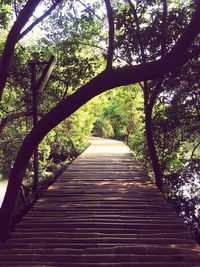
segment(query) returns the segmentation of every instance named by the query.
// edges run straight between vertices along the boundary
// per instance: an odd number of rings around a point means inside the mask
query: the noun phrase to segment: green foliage
[[[184,164],[179,172],[169,176],[165,178],[165,184],[168,195],[169,200],[174,204],[176,208],[179,213],[183,217],[185,221],[193,230],[196,234],[198,242],[200,242],[200,234],[199,230],[200,218],[200,208],[199,203],[200,199],[199,195],[200,185],[200,179],[199,181],[200,173],[200,159],[194,159],[190,161],[185,160]]]
[[[60,37],[56,39],[51,34],[50,29],[48,35],[41,40],[34,44],[24,41],[16,47],[14,56],[11,63],[10,74],[4,93],[0,109],[0,116],[1,120],[14,113],[27,112],[31,112],[32,108],[31,77],[31,72],[29,66],[29,61],[47,61],[53,52],[57,57],[58,61],[50,80],[43,92],[39,94],[38,113],[40,118],[64,98],[68,96],[86,81],[92,77],[96,71],[97,66],[101,66],[101,63],[93,64],[97,58],[93,52],[87,46],[79,47],[79,40],[75,34],[67,40]],[[41,180],[52,175],[54,171],[70,161],[86,148],[88,144],[87,138],[92,130],[95,114],[94,104],[89,103],[49,133],[39,146],[39,175]],[[9,175],[9,172],[14,162],[15,157],[24,137],[32,129],[32,115],[20,117],[13,122],[8,123],[2,133],[0,144],[1,150],[0,160],[1,158],[0,171],[6,179]],[[69,25],[68,30],[76,30],[72,27],[81,27],[81,31],[85,28],[88,37],[98,29],[95,27],[91,33],[87,26],[91,25],[89,18],[85,17],[76,21],[76,17],[71,14],[68,18],[75,21]],[[33,175],[32,159],[26,174],[26,180],[31,183]],[[36,66],[36,78],[38,80],[44,67],[43,65]],[[62,13],[63,18],[59,19],[66,19]],[[57,19],[53,15],[53,20]],[[76,26],[77,23],[81,25]]]
[[[12,9],[11,5],[12,1],[8,0],[3,0],[1,1],[0,10],[0,30],[3,29],[7,28],[8,25],[10,21],[10,16]]]
[[[109,136],[121,140],[129,141],[130,136],[134,133],[138,131],[138,121],[140,118],[140,114],[141,114],[138,110],[141,104],[142,100],[142,96],[140,91],[137,86],[120,88],[104,94],[104,101],[101,102],[102,108],[101,113],[95,123],[94,130],[95,134],[103,134],[103,136]]]
[[[200,112],[199,108],[200,104],[199,99],[199,81],[198,77],[199,69],[199,65],[194,65],[191,61],[190,65],[186,65],[178,75],[178,76],[168,78],[163,85],[164,91],[160,96],[160,101],[155,108],[154,113],[154,136],[162,167],[164,172],[168,173],[176,171],[181,168],[181,164],[186,158],[189,159],[193,148],[198,140],[200,126],[199,117]]]
[[[17,151],[25,135],[26,131],[25,126],[23,121],[21,120],[22,121],[15,122],[11,124],[9,128],[7,126],[6,128],[3,135],[1,136],[0,143],[1,152],[0,153],[0,172],[4,178],[8,178],[10,171],[11,167],[14,163],[16,156]],[[13,136],[12,137],[12,138],[9,137]]]
[[[173,3],[168,3],[168,8],[167,17],[164,27],[162,24],[162,15],[163,6],[162,1],[152,1],[143,0],[139,1],[132,1],[132,5],[122,4],[115,14],[115,21],[117,32],[115,43],[115,46],[121,56],[128,64],[132,64],[134,62],[140,63],[146,61],[155,61],[161,54],[161,47],[164,41],[166,51],[170,51],[171,44],[177,40],[184,27],[188,22],[188,17],[191,13],[192,8],[192,3],[189,1],[173,1]],[[165,33],[165,28],[168,31]]]

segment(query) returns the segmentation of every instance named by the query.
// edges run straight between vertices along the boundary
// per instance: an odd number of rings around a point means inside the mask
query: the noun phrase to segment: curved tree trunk
[[[145,125],[145,131],[148,150],[155,178],[155,181],[157,186],[161,192],[163,191],[162,178],[162,174],[155,145],[154,140],[153,134],[152,119],[152,114],[153,108],[155,104],[156,99],[160,91],[162,85],[163,79],[162,77],[153,88],[153,93],[150,93],[150,89],[148,84],[145,80],[144,82],[143,89],[144,101],[144,105]]]

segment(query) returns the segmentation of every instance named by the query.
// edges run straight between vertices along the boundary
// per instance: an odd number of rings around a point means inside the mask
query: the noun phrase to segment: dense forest
[[[117,1],[103,0],[94,1],[84,0],[16,0],[2,0],[0,6],[0,94],[1,98],[0,109],[0,179],[9,179],[8,188],[0,213],[0,236],[2,240],[6,238],[19,210],[19,199],[25,194],[24,206],[36,201],[42,192],[42,188],[51,183],[59,170],[65,167],[88,146],[88,135],[113,138],[124,141],[130,148],[135,158],[141,162],[151,178],[197,234],[200,232],[200,119],[200,83],[199,78],[200,64],[199,60],[200,50],[199,42],[200,24],[200,5],[198,1],[184,0],[136,0]],[[39,83],[52,55],[57,59],[49,79],[42,90],[38,90]],[[34,186],[34,156],[36,151],[39,165],[37,195]],[[37,121],[34,122],[34,92],[36,92],[37,104]]]

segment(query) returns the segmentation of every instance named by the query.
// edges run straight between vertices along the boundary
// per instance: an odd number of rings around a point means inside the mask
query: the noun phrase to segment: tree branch
[[[41,1],[42,0],[28,0],[26,4],[22,10],[21,11],[17,19],[11,29],[7,37],[6,43],[1,57],[0,64],[0,100],[1,102],[3,92],[6,82],[8,76],[9,68],[11,57],[12,57],[14,52],[15,46],[18,41],[20,34],[21,31],[28,21],[29,19],[32,15],[35,9]]]
[[[195,146],[193,149],[192,153],[191,154],[191,158],[190,159],[192,160],[195,154],[196,149],[197,149],[200,144],[200,142],[196,145]]]
[[[140,58],[140,53],[141,55],[141,61],[142,63],[146,63],[146,59],[145,50],[140,38],[140,25],[136,10],[135,6],[134,5],[131,0],[128,0],[128,2],[130,6],[130,10],[132,11],[136,26],[136,35],[138,40],[139,46],[140,51],[138,53]],[[143,85],[142,87],[144,95],[144,100],[145,106],[148,105],[149,97],[149,87],[147,81],[143,81]]]
[[[112,8],[110,2],[110,0],[105,0],[106,9],[107,11],[107,15],[109,27],[109,43],[107,55],[107,64],[106,68],[111,69],[112,67],[113,58],[114,52],[114,21]]]
[[[184,30],[182,34],[178,40],[175,45],[172,49],[170,53],[171,55],[176,56],[176,52],[177,53],[180,55],[185,53],[190,47],[192,43],[196,37],[200,30],[200,26],[199,28],[200,22],[200,2],[198,2],[197,7],[194,13],[190,22],[186,28]]]
[[[161,31],[161,57],[163,57],[165,55],[166,51],[166,37],[167,23],[166,25],[167,19],[167,14],[168,10],[167,5],[167,0],[162,0],[163,4],[162,20]],[[152,110],[155,103],[156,99],[159,94],[161,90],[161,87],[163,83],[164,79],[164,77],[161,77],[157,82],[150,97],[149,102],[149,108]]]
[[[146,63],[146,59],[145,50],[140,39],[140,33],[139,35],[140,29],[140,25],[136,10],[135,6],[134,5],[131,0],[128,0],[129,6],[130,4],[130,9],[133,13],[134,19],[136,24],[137,36],[140,49],[141,57],[143,63]]]
[[[62,0],[58,0],[56,1],[55,1],[51,7],[41,16],[38,18],[28,27],[20,34],[18,41],[21,39],[29,32],[38,24],[42,21],[49,15],[50,15],[53,10],[62,2]]]
[[[103,21],[102,18],[99,17],[93,10],[80,0],[77,1],[83,6],[95,16],[101,21]]]
[[[167,26],[167,15],[168,11],[167,0],[162,0],[163,4],[162,20],[161,31],[161,56],[164,56],[166,52],[166,42]]]
[[[14,8],[15,16],[18,17],[18,12],[17,7],[16,0],[14,0],[14,4],[13,2],[14,6]]]
[[[65,85],[65,91],[64,91],[62,96],[61,99],[62,100],[63,100],[67,97],[69,86],[69,85],[67,82]]]
[[[163,77],[159,79],[153,89],[153,91],[150,98],[149,103],[149,108],[152,110],[158,95],[159,95],[160,91],[161,91],[161,87],[163,83],[164,79],[164,77]]]
[[[8,123],[16,119],[18,119],[22,117],[29,116],[33,115],[32,114],[32,112],[21,111],[23,112],[14,113],[7,116],[1,120],[0,127],[0,135],[1,135],[4,129]]]

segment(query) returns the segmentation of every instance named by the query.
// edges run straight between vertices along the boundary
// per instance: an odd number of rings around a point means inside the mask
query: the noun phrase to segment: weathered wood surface
[[[36,266],[41,267],[52,266],[87,267],[85,266],[124,267],[135,266],[142,267],[173,267],[200,266],[200,249],[194,240],[192,234],[178,217],[170,206],[166,202],[162,195],[150,181],[138,163],[134,161],[126,146],[117,141],[93,138],[92,144],[48,190],[44,197],[40,199],[28,214],[16,227],[9,240],[4,244],[0,244],[0,266],[9,267],[9,266],[22,267]]]

